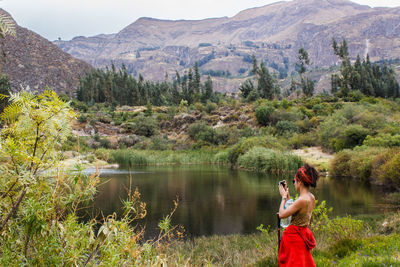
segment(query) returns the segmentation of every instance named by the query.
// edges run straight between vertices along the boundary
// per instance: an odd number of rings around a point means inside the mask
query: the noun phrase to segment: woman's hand
[[[284,186],[280,184],[279,187],[279,191],[282,197],[283,198],[284,198],[288,199],[289,197],[289,192],[287,186],[283,187]]]

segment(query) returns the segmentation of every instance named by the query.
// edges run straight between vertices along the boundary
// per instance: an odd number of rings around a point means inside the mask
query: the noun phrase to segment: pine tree
[[[304,48],[300,48],[298,52],[299,53],[297,66],[299,67],[298,72],[301,78],[301,82],[300,82],[302,90],[304,95],[309,97],[313,95],[314,91],[314,81],[304,75],[305,74],[307,70],[306,66],[310,66],[310,62],[308,53]]]

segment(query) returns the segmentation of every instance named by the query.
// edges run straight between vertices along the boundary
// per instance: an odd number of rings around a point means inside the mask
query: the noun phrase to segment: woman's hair
[[[304,185],[304,186],[308,187],[310,186],[314,188],[316,187],[318,178],[319,178],[319,174],[317,170],[312,166],[308,164],[306,164],[300,168],[299,169],[296,174],[296,178],[300,180]]]

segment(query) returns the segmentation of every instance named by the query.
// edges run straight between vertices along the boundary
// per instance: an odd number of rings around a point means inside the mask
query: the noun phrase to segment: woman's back
[[[297,212],[292,215],[291,222],[290,224],[293,225],[298,226],[305,227],[309,226],[311,219],[312,213],[315,203],[315,197],[310,192],[309,195],[304,197],[300,196],[301,199],[302,197],[302,201],[304,206],[297,211]]]

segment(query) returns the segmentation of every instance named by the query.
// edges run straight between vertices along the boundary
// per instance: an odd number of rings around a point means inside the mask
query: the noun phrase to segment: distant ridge
[[[263,59],[272,71],[282,76],[294,72],[298,49],[304,47],[309,53],[314,67],[326,68],[338,63],[337,57],[333,54],[331,46],[333,36],[339,40],[346,37],[351,55],[354,59],[358,53],[363,56],[368,52],[372,61],[400,58],[400,8],[372,8],[345,0],[296,0],[278,2],[261,7],[244,10],[230,18],[226,17],[200,20],[161,20],[150,18],[141,18],[126,27],[116,34],[74,38],[70,41],[55,41],[57,45],[66,52],[97,67],[103,67],[113,62],[119,67],[123,62],[133,75],[142,74],[146,79],[163,80],[167,72],[170,78],[178,71],[186,71],[198,60],[202,73],[229,73],[228,77],[213,77],[214,84],[219,91],[235,91],[247,75],[251,67],[251,54],[255,55],[259,61]]]
[[[91,65],[82,60],[77,59],[64,52],[54,44],[37,34],[27,29],[16,25],[16,36],[7,36],[3,45],[6,57],[0,63],[1,72],[8,76],[14,90],[20,90],[21,86],[25,88],[28,87],[32,90],[39,91],[43,91],[47,86],[59,93],[70,93],[75,92],[79,84],[79,75],[83,75],[92,68]],[[6,11],[0,9],[0,14],[5,14],[11,17]]]

